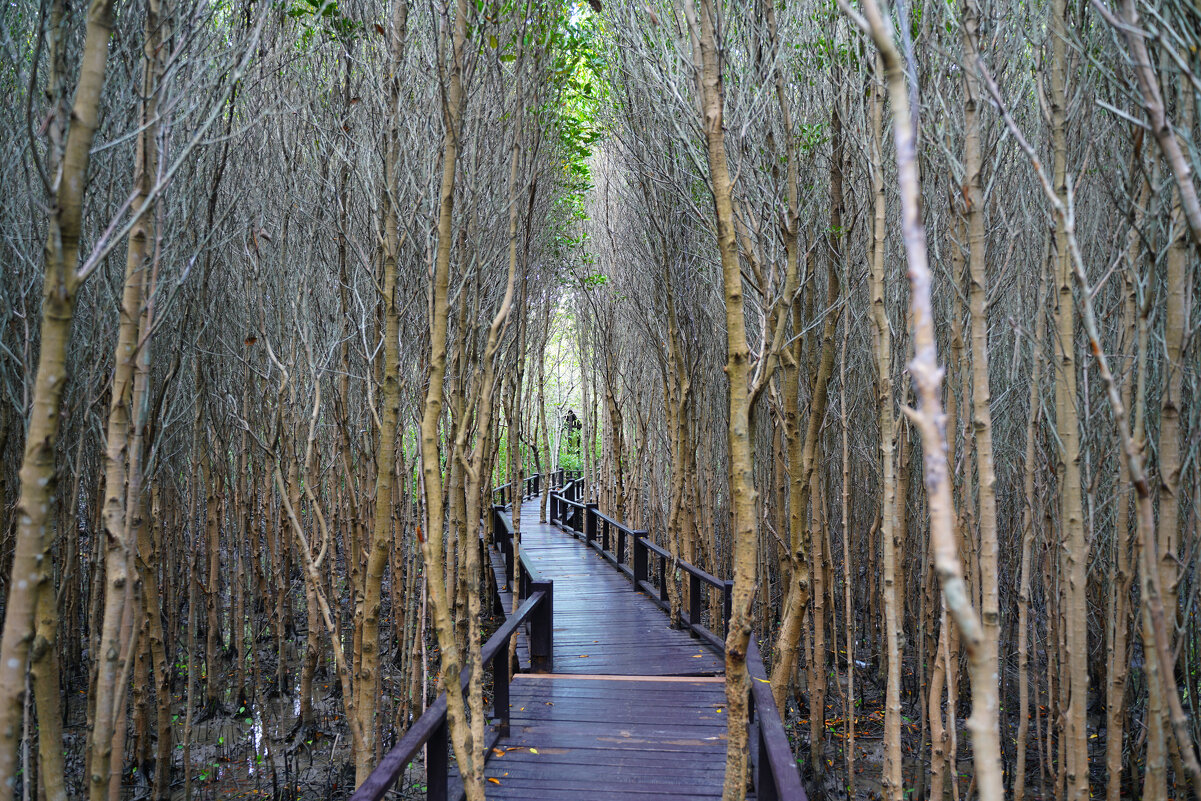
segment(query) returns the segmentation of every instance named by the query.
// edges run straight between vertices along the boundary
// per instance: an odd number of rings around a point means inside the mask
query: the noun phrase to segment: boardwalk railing
[[[515,565],[512,552],[513,523],[506,506],[493,506],[491,522],[493,538],[505,556],[506,574],[510,582],[517,576],[522,603],[481,649],[481,663],[488,667],[493,679],[493,722],[500,736],[508,736],[510,715],[509,691],[510,681],[508,654],[511,639],[521,626],[528,624],[531,670],[536,673],[550,672],[553,668],[553,582],[543,576],[523,552]],[[427,798],[431,801],[447,801],[449,795],[450,757],[446,694],[444,691],[390,751],[351,797],[351,801],[381,801],[425,746],[427,750]],[[536,475],[525,481],[530,496],[540,491],[540,477]],[[466,691],[472,673],[469,668],[462,673],[460,692]],[[562,470],[550,477],[552,481],[562,481]],[[496,490],[507,490],[509,484]]]
[[[540,494],[544,490],[544,481],[550,481],[549,488],[561,487],[565,481],[570,481],[576,477],[575,471],[569,471],[561,468],[555,471],[544,474],[535,474],[525,477],[522,482],[522,499],[534,497]],[[493,505],[511,506],[514,500],[512,491],[513,483],[509,482],[495,487],[492,492]]]
[[[672,558],[671,554],[650,540],[647,531],[632,529],[600,511],[597,504],[581,500],[584,495],[583,482],[577,479],[550,493],[550,521],[597,551],[632,580],[633,589],[643,592],[664,609],[668,609],[668,570],[680,570],[689,577],[689,609],[681,614],[682,621],[693,634],[724,651],[724,638],[704,624],[703,589],[714,588],[722,593],[722,636],[727,632],[731,614],[732,582],[721,580],[685,561]],[[806,801],[806,796],[784,727],[773,697],[756,640],[752,633],[747,659],[750,684],[752,778],[759,801]],[[650,569],[652,558],[655,563],[654,574]]]

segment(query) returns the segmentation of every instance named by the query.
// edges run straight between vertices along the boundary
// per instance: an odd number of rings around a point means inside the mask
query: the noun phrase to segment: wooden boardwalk
[[[481,663],[491,676],[493,701],[485,773],[488,798],[562,801],[677,801],[720,798],[724,776],[727,728],[723,641],[706,623],[702,592],[724,593],[723,615],[713,612],[723,630],[729,624],[731,584],[673,557],[649,538],[580,501],[580,480],[565,482],[562,470],[550,475],[553,525],[539,524],[537,500],[523,502],[520,544],[515,541],[507,502],[515,494],[536,498],[542,476],[528,477],[520,487],[498,486],[489,518],[494,546],[489,554],[506,616],[481,650]],[[768,687],[767,675],[753,635],[747,653],[752,715],[748,723],[751,797],[763,801],[806,801],[795,757]],[[444,801],[463,797],[449,742],[445,691],[390,749],[350,801],[384,801],[408,767],[425,751],[427,800]],[[668,626],[665,583],[673,570],[680,570],[688,587],[689,609],[681,612],[682,631]],[[508,654],[514,637],[521,670],[510,677]],[[513,582],[524,588],[520,604],[513,607]]]
[[[510,733],[497,742],[486,767],[488,798],[505,799],[675,801],[720,797],[724,771],[726,734],[723,656],[708,644],[686,632],[669,628],[666,614],[593,549],[555,527],[538,523],[537,500],[523,504],[521,546],[543,577],[554,581],[553,674],[518,674],[512,678]],[[507,590],[501,595],[510,604]]]

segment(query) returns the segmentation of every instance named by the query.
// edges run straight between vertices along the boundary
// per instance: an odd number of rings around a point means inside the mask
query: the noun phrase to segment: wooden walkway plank
[[[512,715],[510,736],[500,739],[486,766],[489,799],[568,799],[673,801],[677,799],[720,798],[726,745],[723,683],[710,680],[665,682],[659,677],[544,677],[532,674],[515,676],[511,688]]]

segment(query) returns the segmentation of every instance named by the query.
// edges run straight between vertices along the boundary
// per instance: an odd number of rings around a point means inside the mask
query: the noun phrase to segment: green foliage
[[[818,122],[810,124],[801,124],[797,136],[798,144],[802,152],[806,155],[810,155],[828,141],[829,137],[826,133],[827,122]]]
[[[359,35],[364,25],[343,13],[336,0],[295,0],[289,5],[285,2],[280,2],[279,7],[286,9],[287,16],[297,22],[301,28],[300,47],[310,47],[317,38],[333,41],[351,42]]]
[[[538,109],[539,118],[556,143],[559,165],[558,178],[560,185],[553,208],[551,226],[555,256],[564,261],[585,253],[587,239],[578,230],[578,223],[586,218],[585,195],[592,187],[590,160],[593,147],[603,136],[598,120],[600,109],[609,100],[610,91],[606,77],[607,65],[597,45],[602,23],[585,2],[571,2],[563,5],[548,39],[551,58],[548,75],[552,92],[549,100]]]

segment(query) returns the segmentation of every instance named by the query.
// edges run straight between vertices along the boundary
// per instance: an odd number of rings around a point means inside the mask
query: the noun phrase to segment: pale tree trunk
[[[922,437],[924,470],[930,525],[931,548],[947,608],[962,634],[969,661],[973,711],[967,725],[972,734],[976,787],[982,801],[1000,801],[1004,796],[1000,755],[1000,734],[994,716],[990,722],[988,710],[997,709],[997,675],[990,674],[983,627],[965,586],[954,534],[954,513],[946,447],[946,433],[941,401],[942,370],[938,365],[931,296],[931,274],[928,266],[925,228],[920,216],[916,144],[902,62],[895,45],[891,21],[874,0],[863,0],[864,18],[844,0],[839,0],[840,7],[872,38],[882,58],[892,109],[902,215],[902,228],[908,264],[911,293],[910,306],[914,356],[909,365],[919,400],[918,411],[906,410]]]
[[[812,374],[813,393],[809,405],[809,417],[803,444],[799,448],[795,437],[788,442],[791,479],[789,506],[792,568],[784,615],[771,675],[772,692],[778,708],[782,709],[797,663],[798,646],[811,599],[810,552],[812,548],[805,521],[810,500],[811,478],[820,454],[820,435],[827,408],[829,379],[832,375],[836,350],[835,334],[840,312],[836,307],[840,288],[836,259],[829,262],[827,282],[827,315],[822,331],[822,346]],[[792,361],[799,365],[801,354],[800,339],[792,345]],[[805,315],[799,314],[799,304],[793,304],[793,318],[800,321]],[[795,413],[799,421],[799,407]]]
[[[299,679],[299,710],[297,724],[297,735],[303,734],[302,729],[314,724],[315,718],[313,704],[313,686],[320,653],[320,643],[317,626],[318,610],[316,595],[316,588],[306,581],[305,586],[306,618],[306,642],[304,659]],[[288,469],[286,479],[286,497],[292,508],[299,514],[301,500],[300,479],[293,445],[289,443],[282,443],[281,448],[288,462]],[[290,592],[285,588],[279,592]],[[285,499],[281,497],[281,505]]]
[[[518,317],[515,339],[515,368],[511,371],[505,411],[509,427],[508,447],[510,495],[512,501],[511,518],[513,526],[512,553],[515,565],[520,558],[522,522],[521,488],[524,482],[524,466],[520,446],[524,424],[521,408],[524,389],[524,375],[527,334],[527,317],[523,314]],[[518,299],[519,308],[525,308],[528,296],[528,278],[523,274]],[[517,587],[511,587],[511,610],[514,614],[520,606],[521,600]],[[510,665],[516,665],[516,638],[511,638],[509,645],[510,655],[509,659]]]
[[[30,670],[37,714],[38,740],[38,775],[46,801],[66,801],[63,737],[62,691],[60,681],[60,650],[58,643],[60,601],[48,576],[45,586],[39,589],[36,596],[36,634],[30,650]],[[49,72],[47,82],[47,95],[52,98],[53,120],[51,131],[52,142],[61,143],[66,129],[69,109],[62,82],[66,80],[65,0],[57,0],[50,9],[47,36]],[[61,527],[68,532],[67,547],[68,561],[63,573],[63,584],[70,588],[69,577],[74,575],[72,556],[78,550],[76,527],[66,523]],[[84,440],[81,436],[76,458],[73,486],[67,498],[78,499]],[[55,170],[62,154],[55,147],[50,154],[50,169]],[[74,514],[69,503],[59,505],[59,510],[70,521]],[[7,519],[3,529],[6,535],[10,531]],[[9,411],[6,406],[3,416],[8,419]]]
[[[155,82],[157,72],[159,23],[157,2],[147,7],[143,61],[143,125],[137,139],[134,181],[138,194],[133,204],[139,216],[129,235],[107,435],[104,514],[106,543],[104,609],[100,643],[94,722],[90,739],[89,797],[94,801],[119,794],[123,760],[126,722],[125,701],[135,627],[135,593],[141,591],[134,564],[136,521],[132,519],[141,503],[142,466],[142,435],[146,414],[148,371],[143,373],[135,394],[134,380],[139,358],[147,343],[139,335],[150,269],[151,242],[150,215],[145,212],[157,170]]]
[[[384,359],[380,403],[380,427],[377,445],[374,505],[363,594],[363,608],[357,628],[362,634],[355,690],[358,694],[357,710],[363,734],[363,748],[355,753],[356,786],[361,785],[371,771],[374,757],[375,719],[378,697],[376,676],[379,664],[379,640],[383,574],[389,558],[392,523],[392,490],[396,465],[396,443],[400,402],[399,348],[400,324],[396,298],[397,264],[400,239],[398,232],[400,209],[396,207],[397,174],[399,153],[398,107],[400,100],[400,73],[407,29],[407,3],[402,1],[395,6],[391,35],[391,72],[389,83],[389,110],[390,124],[385,167],[385,226],[382,282],[384,315]]]
[[[731,179],[728,169],[723,126],[723,106],[718,48],[716,37],[716,7],[711,0],[701,0],[699,10],[692,0],[686,0],[685,12],[701,56],[697,76],[717,230],[717,242],[721,260],[726,317],[727,343],[726,371],[729,384],[728,442],[730,465],[729,479],[733,519],[732,525],[734,585],[725,659],[728,731],[727,758],[722,797],[726,801],[745,798],[748,751],[747,731],[749,679],[746,662],[751,626],[751,608],[754,594],[758,537],[750,428],[750,351],[747,343],[741,270],[736,238]]]
[[[475,743],[468,723],[464,701],[460,688],[463,664],[449,605],[445,573],[443,483],[439,441],[439,424],[442,413],[446,365],[450,260],[453,228],[454,192],[464,91],[462,82],[463,60],[466,55],[468,0],[455,0],[453,32],[444,106],[444,136],[438,224],[438,241],[430,297],[430,371],[420,424],[421,456],[427,523],[421,544],[425,564],[434,624],[440,646],[443,688],[446,692],[449,728],[468,801],[480,801],[484,795],[481,778],[482,744]]]
[[[1129,663],[1130,592],[1132,581],[1130,561],[1130,477],[1127,463],[1119,458],[1113,564],[1109,593],[1109,611],[1107,623],[1108,663],[1106,690],[1106,801],[1119,801],[1122,783],[1125,721],[1127,716],[1126,691]],[[1141,355],[1146,350],[1140,334],[1137,283],[1142,243],[1139,232],[1149,188],[1146,178],[1136,178],[1142,162],[1142,132],[1136,134],[1135,154],[1132,159],[1131,177],[1138,182],[1139,188],[1134,194],[1138,199],[1132,210],[1131,228],[1127,236],[1126,273],[1124,278],[1125,296],[1122,312],[1122,350]],[[1144,371],[1131,368],[1122,384],[1122,401],[1127,408],[1133,408],[1134,387]],[[1134,437],[1141,439],[1141,414],[1136,412],[1136,422],[1132,432]]]
[[[39,355],[20,473],[20,491],[16,509],[17,529],[0,654],[0,787],[13,788],[19,768],[18,754],[26,684],[25,679],[39,593],[49,591],[50,559],[47,525],[55,492],[55,449],[60,423],[60,403],[67,380],[66,357],[79,282],[77,271],[82,206],[93,139],[98,123],[98,108],[104,84],[113,5],[109,0],[95,0],[90,4],[69,129],[63,151],[44,254],[45,263]]]
[[[854,618],[852,611],[852,554],[850,544],[850,480],[851,474],[850,461],[847,381],[846,377],[847,349],[850,327],[844,324],[840,356],[840,433],[842,482],[841,503],[843,572],[844,638],[847,663],[847,685],[844,703],[844,716],[846,732],[845,746],[846,790],[848,799],[856,799],[854,766],[855,758],[855,651]]]
[[[825,774],[826,728],[825,724],[826,698],[828,688],[826,626],[828,516],[825,507],[821,471],[814,471],[810,479],[812,503],[810,544],[811,570],[813,585],[811,655],[806,665],[809,699],[810,746],[815,779],[820,780]]]
[[[971,405],[978,485],[979,563],[978,579],[980,588],[984,675],[995,690],[983,697],[987,705],[982,708],[973,707],[973,716],[978,718],[981,727],[1000,732],[999,689],[1001,685],[998,655],[1000,616],[997,573],[998,563],[997,499],[992,438],[991,396],[989,383],[988,320],[987,298],[989,290],[984,190],[979,78],[972,65],[976,62],[978,32],[980,21],[976,0],[966,0],[963,6],[963,24],[965,116],[964,156],[968,257],[970,271],[969,306],[971,323],[972,389]]]
[[[1190,298],[1191,292],[1190,243],[1185,233],[1185,208],[1179,186],[1172,194],[1171,218],[1174,237],[1168,247],[1165,278],[1164,359],[1161,374],[1160,428],[1158,442],[1158,494],[1159,569],[1165,621],[1168,630],[1169,662],[1158,667],[1165,676],[1176,671],[1174,644],[1178,613],[1178,574],[1181,516],[1180,480],[1186,455],[1182,450],[1181,408],[1184,396],[1183,392],[1185,332],[1190,330]],[[1180,94],[1180,121],[1184,131],[1192,131],[1193,90],[1186,86]],[[1171,754],[1174,765],[1175,796],[1179,796],[1184,781],[1177,748]],[[1163,717],[1156,721],[1148,721],[1148,727],[1162,728]],[[1152,695],[1158,691],[1154,688],[1149,688]],[[1201,239],[1196,247],[1201,250]]]
[[[156,744],[153,798],[157,801],[169,801],[173,731],[171,723],[172,714],[171,671],[173,665],[167,654],[165,636],[161,618],[162,600],[158,584],[157,569],[162,557],[161,538],[162,527],[157,521],[161,520],[158,493],[153,491],[151,505],[153,523],[139,530],[138,561],[145,615],[147,620],[147,637],[151,658],[156,701]]]
[[[967,196],[968,265],[972,279],[968,288],[968,304],[972,326],[972,428],[975,439],[976,473],[979,483],[980,615],[984,630],[984,646],[988,673],[999,678],[997,648],[1000,632],[1000,613],[997,588],[997,473],[993,469],[992,440],[992,394],[988,386],[988,276],[984,186],[980,115],[980,81],[972,67],[963,71],[963,167],[966,172]],[[974,64],[980,16],[975,0],[968,0],[963,6],[963,60],[968,65]],[[980,711],[989,727],[999,727],[999,707]]]
[[[468,700],[471,714],[472,740],[482,748],[484,742],[483,671],[481,660],[481,602],[478,590],[481,567],[479,550],[476,546],[477,525],[481,517],[481,501],[488,476],[481,468],[486,460],[486,450],[491,444],[485,433],[490,430],[496,396],[495,371],[501,336],[513,305],[518,264],[518,217],[519,205],[516,201],[516,187],[519,171],[522,138],[520,128],[513,144],[509,196],[509,264],[505,294],[489,328],[488,337],[482,357],[483,371],[477,393],[478,403],[475,443],[468,458],[466,454],[467,433],[465,426],[457,445],[467,482],[466,495],[466,519],[468,526],[464,533],[467,540],[464,568],[468,582],[467,613],[469,617],[467,645],[471,665],[475,666],[469,681]],[[478,784],[482,798],[483,780],[483,757],[473,760],[474,773],[470,774],[461,769],[465,785]]]
[[[1074,297],[1065,223],[1058,218],[1055,236],[1056,334],[1054,338],[1056,362],[1055,422],[1060,444],[1058,466],[1065,580],[1062,586],[1062,605],[1065,631],[1066,679],[1068,694],[1063,742],[1066,750],[1067,801],[1087,801],[1089,794],[1087,723],[1088,667],[1087,606],[1087,566],[1089,555],[1083,517],[1077,397]],[[1053,0],[1050,21],[1051,60],[1049,76],[1053,156],[1054,188],[1061,204],[1067,202],[1067,142],[1066,138],[1067,0]]]
[[[1044,301],[1045,273],[1040,273],[1038,290],[1034,300],[1035,318],[1035,334],[1032,346],[1032,365],[1028,400],[1029,414],[1026,432],[1024,475],[1024,498],[1020,560],[1020,578],[1018,600],[1017,647],[1018,651],[1019,709],[1016,738],[1013,792],[1014,801],[1023,801],[1025,791],[1026,755],[1030,708],[1029,689],[1029,612],[1031,589],[1032,557],[1038,497],[1035,492],[1036,456],[1036,440],[1040,415],[1040,392],[1043,339],[1045,326]],[[1045,268],[1046,258],[1041,263]]]
[[[892,342],[885,298],[886,275],[884,261],[886,209],[883,170],[882,114],[883,98],[880,85],[873,82],[871,115],[872,135],[872,183],[874,202],[874,215],[869,280],[876,366],[876,404],[880,438],[881,490],[880,535],[882,544],[885,632],[885,652],[888,665],[885,710],[885,762],[883,776],[886,797],[895,801],[904,797],[901,748],[900,674],[901,670],[899,604],[903,603],[897,588],[895,432],[894,399],[891,362]],[[876,57],[876,73],[882,77],[883,71],[881,59]]]
[[[945,795],[944,789],[948,771],[948,738],[942,715],[942,697],[947,684],[948,673],[946,655],[948,629],[944,605],[939,603],[939,629],[928,698],[927,698],[931,745],[930,790],[929,797],[935,801],[942,801]]]

